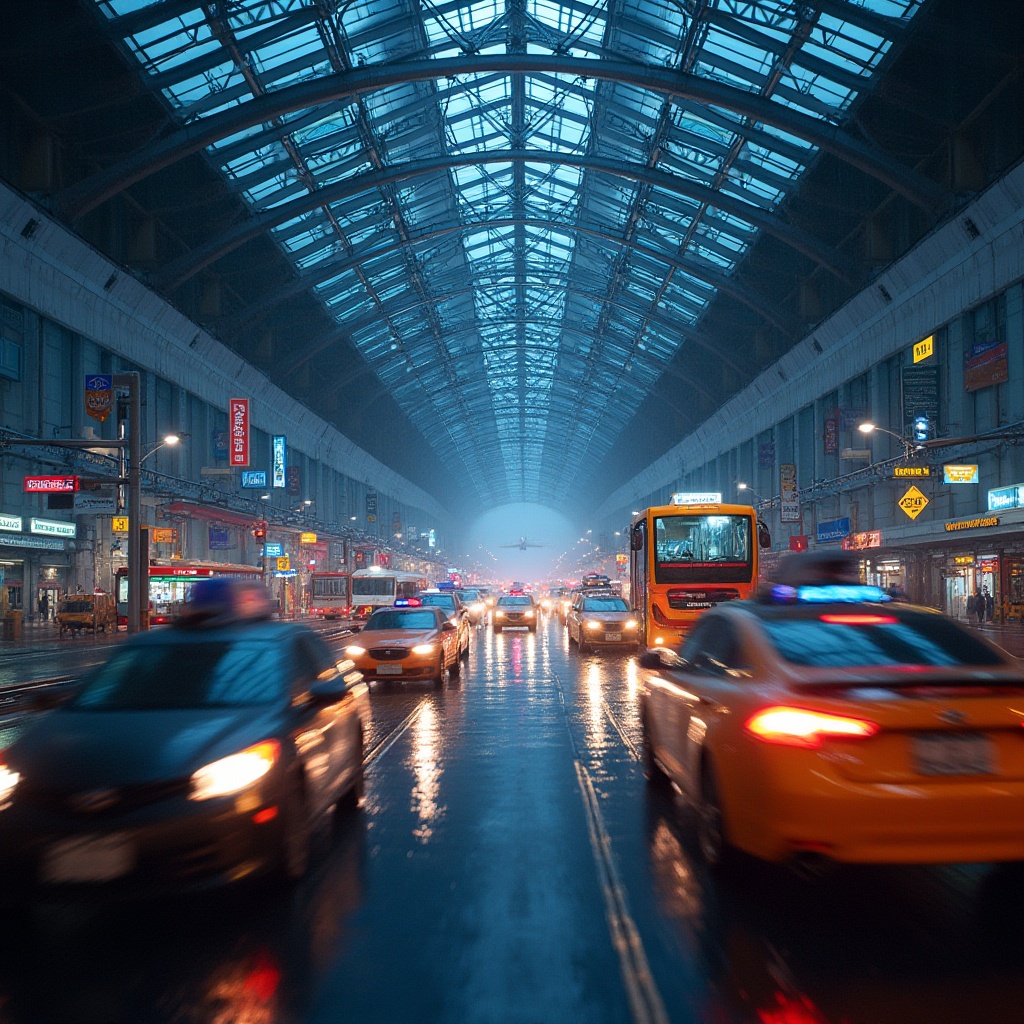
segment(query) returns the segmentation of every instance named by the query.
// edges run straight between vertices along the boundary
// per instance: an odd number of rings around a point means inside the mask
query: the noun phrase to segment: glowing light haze
[[[498,580],[513,579],[545,581],[552,573],[555,560],[579,539],[580,534],[567,517],[542,505],[530,503],[515,503],[494,509],[478,518],[467,531],[467,549],[484,567],[484,573]],[[530,544],[543,544],[543,547],[520,550],[518,544],[524,536]],[[501,545],[516,545],[510,548]]]

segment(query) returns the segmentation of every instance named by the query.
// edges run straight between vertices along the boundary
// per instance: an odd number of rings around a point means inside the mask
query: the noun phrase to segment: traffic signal
[[[925,441],[930,438],[931,430],[931,426],[927,416],[921,414],[914,418],[912,430],[912,439],[915,441]]]
[[[267,534],[267,524],[265,521],[261,521],[254,524],[252,531],[253,536],[256,540],[265,541]]]

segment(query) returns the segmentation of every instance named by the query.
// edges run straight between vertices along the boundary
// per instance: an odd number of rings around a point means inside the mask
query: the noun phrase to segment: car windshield
[[[602,597],[598,598],[587,598],[584,602],[584,610],[590,612],[623,612],[628,611],[628,607],[623,599],[611,597]]]
[[[532,606],[532,598],[525,596],[506,596],[499,599],[498,604],[501,606]]]
[[[399,610],[390,609],[375,612],[371,615],[363,627],[362,632],[381,630],[412,629],[418,630],[436,628],[438,622],[434,612],[419,610]]]
[[[890,615],[889,610],[851,606],[840,610],[817,608],[814,613],[795,616],[781,608],[761,618],[761,623],[778,654],[792,664],[825,667],[944,666],[998,666],[1004,664],[997,653],[945,616],[906,612]]]
[[[96,711],[129,710],[133,711],[241,707],[271,703],[285,695],[286,675],[282,661],[282,645],[265,640],[243,641],[221,640],[184,643],[146,644],[126,647],[116,653],[88,679],[83,688],[68,706],[77,710]]]
[[[464,590],[458,592],[461,599],[465,602],[470,602],[479,600],[480,596],[479,592],[474,590]]]
[[[438,607],[452,611],[456,609],[455,597],[450,594],[420,594],[421,605],[428,606]]]

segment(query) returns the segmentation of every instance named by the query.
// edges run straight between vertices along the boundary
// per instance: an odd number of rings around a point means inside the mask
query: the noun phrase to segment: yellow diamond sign
[[[913,520],[923,511],[929,500],[916,486],[911,486],[898,502],[899,507]]]

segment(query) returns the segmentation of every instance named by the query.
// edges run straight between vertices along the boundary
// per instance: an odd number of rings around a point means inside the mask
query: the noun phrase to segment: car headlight
[[[634,619],[631,619],[626,621],[624,625],[626,629],[634,629],[638,628],[638,621]]]
[[[534,617],[534,612],[531,610],[527,610],[525,613],[525,617],[530,618]]]
[[[500,618],[505,616],[505,612],[499,609],[495,609],[495,617],[496,617]]]
[[[420,644],[411,648],[412,653],[419,655],[428,655],[434,653],[436,648],[434,644],[428,643],[426,644]]]
[[[346,647],[345,652],[347,656],[352,657],[364,655],[366,653],[366,649],[356,645]]]
[[[7,765],[0,765],[0,804],[4,803],[9,799],[20,779],[20,773],[12,770]]]
[[[199,800],[234,794],[251,786],[270,771],[280,757],[280,743],[275,740],[266,740],[237,753],[220,759],[197,770],[191,777],[192,791],[190,795],[192,799]]]
[[[597,630],[603,627],[601,621],[591,620],[586,621],[586,628],[590,630]]]

